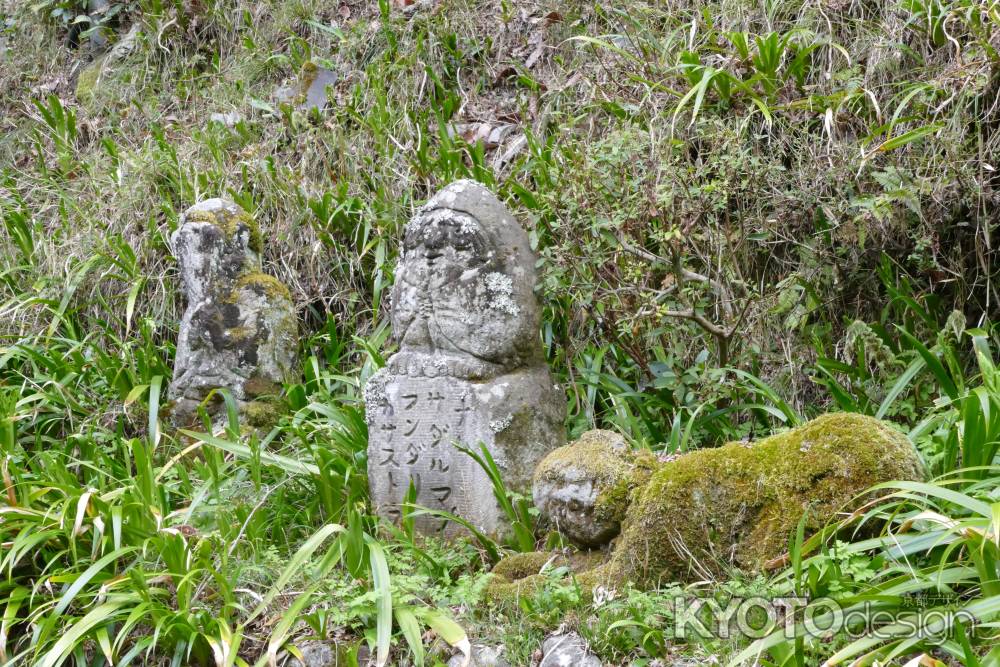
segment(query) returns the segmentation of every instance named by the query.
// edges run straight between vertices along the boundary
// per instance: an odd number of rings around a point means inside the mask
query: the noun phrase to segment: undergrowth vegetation
[[[267,664],[289,659],[305,640],[334,641],[344,664],[441,664],[474,641],[504,645],[511,665],[528,665],[544,634],[561,625],[578,630],[608,664],[821,664],[1000,665],[995,632],[1000,618],[1000,375],[996,369],[998,157],[1000,153],[1000,4],[994,0],[614,2],[321,2],[317,0],[110,0],[94,15],[80,0],[0,1],[0,665]],[[908,434],[923,455],[933,482],[889,485],[859,514],[834,518],[823,535],[791,535],[788,558],[765,574],[647,592],[627,589],[590,601],[566,568],[546,567],[547,584],[515,610],[490,609],[482,597],[489,567],[507,553],[556,543],[538,530],[528,499],[494,488],[516,531],[502,544],[482,535],[450,546],[418,538],[406,516],[399,527],[379,522],[367,501],[366,423],[359,389],[392,351],[386,313],[402,225],[433,190],[467,176],[495,190],[526,227],[541,257],[542,345],[567,395],[568,435],[603,426],[661,454],[762,436],[833,408],[886,418]],[[269,433],[242,433],[234,417],[223,429],[169,430],[161,422],[182,306],[167,239],[188,205],[221,194],[251,212],[264,231],[264,266],[291,287],[303,333],[301,381],[284,388],[290,411]],[[759,641],[671,636],[671,600],[708,594],[719,597],[792,594],[889,611],[973,609],[978,625],[946,621],[930,638],[849,638],[763,632]],[[274,96],[311,62],[337,73],[326,111],[298,109]],[[88,46],[98,34],[110,40],[106,56]],[[488,453],[469,450],[489,470]]]

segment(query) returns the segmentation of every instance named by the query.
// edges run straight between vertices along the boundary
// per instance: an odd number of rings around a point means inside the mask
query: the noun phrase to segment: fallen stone
[[[807,511],[806,535],[813,534],[839,513],[856,507],[856,498],[874,485],[894,480],[920,480],[925,475],[921,459],[907,437],[879,420],[852,413],[827,414],[796,428],[753,443],[735,442],[721,447],[694,451],[662,465],[655,471],[630,506],[608,570],[618,578],[652,585],[660,581],[675,581],[721,574],[730,565],[755,572],[787,551],[789,537]]]
[[[604,562],[596,566],[571,567],[581,588],[594,595],[611,593],[627,583],[646,589],[666,583],[708,579],[723,576],[734,567],[750,573],[781,566],[785,559],[789,539],[806,512],[806,536],[817,533],[833,519],[857,508],[874,485],[896,480],[922,480],[925,474],[921,458],[907,437],[884,422],[858,414],[840,413],[825,415],[793,429],[755,442],[735,442],[716,448],[700,449],[658,464],[651,472],[640,465],[633,469],[649,481],[637,483],[627,495],[629,504],[610,557],[594,551]],[[544,579],[526,568],[507,567],[506,559],[497,564],[485,594],[492,604],[506,605],[534,592]],[[518,561],[537,564],[551,554],[517,554]],[[575,477],[565,477],[567,486],[580,483]]]
[[[305,91],[305,99],[301,108],[307,111],[314,108],[323,111],[329,104],[329,100],[326,87],[335,85],[338,79],[337,73],[322,67],[314,66],[306,71],[306,80],[308,84]]]
[[[327,92],[327,88],[336,84],[339,78],[336,72],[318,66],[312,62],[306,62],[302,67],[296,80],[291,84],[277,88],[275,95],[275,100],[280,103],[288,104],[295,107],[301,111],[307,112],[313,109],[322,111],[328,107],[330,102]]]

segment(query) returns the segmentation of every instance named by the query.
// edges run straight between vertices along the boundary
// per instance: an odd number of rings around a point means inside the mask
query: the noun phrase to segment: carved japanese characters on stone
[[[195,418],[198,405],[204,403],[209,413],[217,412],[222,398],[217,394],[209,402],[204,401],[215,389],[228,388],[239,403],[242,418],[251,425],[262,426],[276,418],[279,393],[283,384],[289,381],[294,367],[297,331],[294,309],[289,292],[281,282],[261,272],[259,255],[261,240],[254,221],[237,204],[221,199],[209,199],[189,208],[171,238],[172,249],[178,260],[187,306],[180,325],[170,397],[174,402],[171,417],[176,425],[190,424]]]
[[[412,483],[416,491],[416,504],[457,514],[491,533],[504,528],[488,477],[477,463],[456,446],[478,450],[480,443],[486,445],[509,487],[527,490],[535,464],[549,451],[562,444],[565,398],[551,379],[541,353],[539,337],[540,311],[534,292],[536,259],[525,232],[497,198],[479,183],[458,180],[438,193],[408,222],[392,295],[392,325],[400,349],[366,385],[365,398],[369,429],[369,479],[374,503],[386,517],[399,518],[401,501]],[[416,521],[424,532],[457,530],[430,516],[422,515]]]

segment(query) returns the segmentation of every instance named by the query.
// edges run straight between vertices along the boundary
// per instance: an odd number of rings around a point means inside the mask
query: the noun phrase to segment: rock
[[[108,13],[111,8],[109,0],[89,0],[88,5],[88,14],[92,26],[95,25],[101,26],[96,29],[92,30],[88,39],[88,47],[92,55],[97,55],[106,51],[108,46],[108,33],[106,28],[101,24],[106,20]]]
[[[113,62],[121,59],[125,57],[135,50],[137,41],[141,30],[141,25],[139,21],[132,25],[127,33],[119,40],[113,46],[109,54],[110,60]]]
[[[606,479],[595,471],[594,515],[604,505],[612,517],[620,513],[619,499],[624,497],[628,503],[619,537],[606,561],[593,568],[586,561],[569,564],[581,586],[592,594],[610,591],[627,582],[641,588],[653,588],[665,582],[686,581],[724,574],[732,566],[752,572],[785,555],[790,537],[807,510],[806,534],[814,534],[840,513],[853,510],[865,500],[864,492],[876,485],[895,480],[920,480],[925,476],[921,459],[908,439],[885,423],[860,414],[827,414],[801,426],[754,443],[735,442],[716,448],[698,450],[652,466],[636,458]],[[504,606],[533,591],[543,582],[536,567],[552,555],[539,553],[506,558],[496,565],[485,593],[492,604]],[[551,478],[554,489],[545,491],[545,498],[579,498],[586,485],[576,473]],[[612,443],[586,445],[613,454],[618,448]],[[562,469],[547,458],[540,466],[540,475],[545,478],[547,468]],[[563,449],[563,454],[572,453],[578,442]],[[627,470],[634,479],[617,477]],[[566,488],[560,490],[558,480],[563,478]],[[619,480],[607,484],[599,479]]]
[[[238,110],[226,113],[212,113],[209,118],[209,122],[216,122],[228,127],[233,127],[244,119],[243,115]]]
[[[329,103],[327,92],[327,87],[336,84],[338,77],[336,72],[307,63],[311,68],[304,68],[305,76],[303,83],[307,83],[305,90],[305,99],[300,108],[307,111],[314,108],[321,111],[327,107]]]
[[[510,665],[502,656],[502,647],[495,648],[483,645],[473,645],[471,659],[467,666],[465,666],[465,657],[459,654],[452,656],[447,663],[447,667],[510,667]]]
[[[596,430],[584,433],[577,441],[553,451],[543,459],[536,469],[533,484],[533,500],[541,515],[548,523],[578,546],[589,548],[602,546],[618,535],[633,490],[645,482],[656,465],[655,457],[647,450],[633,450],[621,436],[611,431]]]
[[[345,643],[340,643],[330,640],[306,640],[295,642],[296,648],[301,652],[303,660],[293,657],[286,663],[286,667],[345,667],[350,663],[348,657],[350,646]]]
[[[925,477],[921,459],[907,437],[879,420],[856,414],[827,414],[801,426],[754,443],[734,442],[718,448],[697,450],[662,465],[651,476],[648,483],[635,494],[610,562],[593,575],[595,580],[632,581],[643,586],[655,586],[658,582],[688,580],[722,572],[730,564],[749,571],[758,570],[768,561],[782,556],[804,512],[808,511],[806,534],[813,534],[841,512],[856,508],[858,496],[874,485],[894,480],[919,480]]]
[[[336,72],[318,66],[312,62],[305,62],[302,67],[297,79],[293,84],[281,87],[276,91],[275,96],[276,101],[294,106],[301,111],[307,112],[315,108],[320,111],[328,107],[329,103],[326,87],[335,85],[339,78]]]
[[[228,388],[238,401],[242,418],[252,426],[264,427],[274,422],[279,414],[281,386],[293,379],[297,341],[297,327],[293,304],[287,288],[276,279],[261,272],[259,255],[262,241],[255,222],[237,204],[221,199],[209,199],[189,208],[171,238],[172,249],[179,262],[187,308],[180,324],[174,372],[168,396],[175,402],[171,416],[175,426],[188,425],[195,416],[197,407],[217,388]],[[222,412],[221,396],[205,407],[212,413]]]
[[[456,443],[477,449],[480,442],[486,445],[510,490],[528,491],[534,467],[545,454],[564,443],[565,397],[551,379],[539,342],[540,308],[534,293],[536,259],[524,231],[500,202],[483,186],[472,181],[457,181],[439,192],[408,222],[392,295],[392,325],[399,349],[369,381],[364,391],[369,429],[369,480],[373,502],[384,517],[399,519],[401,502],[412,479],[417,504],[457,514],[490,534],[503,530],[505,519],[495,499],[490,479],[476,462],[456,448]],[[415,517],[420,531],[452,534],[464,529],[429,515]]]
[[[551,636],[544,641],[542,649],[543,657],[539,667],[602,667],[601,660],[589,652],[589,647],[586,641],[576,633],[568,633]]]

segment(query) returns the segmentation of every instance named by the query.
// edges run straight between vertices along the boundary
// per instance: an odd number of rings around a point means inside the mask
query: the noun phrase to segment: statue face
[[[174,242],[179,262],[185,272],[191,271],[210,280],[215,278],[220,263],[219,252],[225,242],[225,236],[222,230],[216,225],[205,222],[190,222],[185,224],[178,230]]]
[[[435,274],[448,275],[456,269],[466,270],[483,266],[492,255],[491,245],[479,223],[470,215],[447,209],[435,209],[419,217],[406,230],[404,241],[405,261],[431,275]]]
[[[589,476],[572,466],[564,475],[545,481],[544,506],[540,508],[556,525],[560,531],[577,544],[592,547],[603,545],[612,539],[620,530],[619,522],[613,519],[599,517],[596,511],[596,505],[600,489]]]

